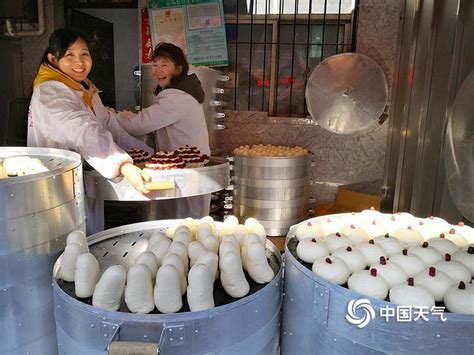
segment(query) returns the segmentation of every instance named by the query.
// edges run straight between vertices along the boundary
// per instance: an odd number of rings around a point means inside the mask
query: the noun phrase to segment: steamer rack
[[[130,341],[159,343],[161,354],[185,354],[211,353],[223,351],[227,353],[251,353],[276,354],[279,342],[279,319],[281,303],[281,294],[282,260],[277,247],[267,240],[266,251],[268,260],[275,273],[274,279],[269,284],[259,285],[246,276],[251,288],[248,295],[239,299],[232,298],[226,294],[217,279],[214,285],[214,293],[215,307],[204,311],[190,312],[184,295],[181,312],[170,314],[161,314],[155,309],[151,314],[135,314],[129,312],[123,300],[119,311],[115,312],[100,309],[91,305],[91,299],[78,299],[74,293],[74,284],[53,277],[56,326],[58,337],[59,353],[74,353],[105,354],[108,347],[114,342]],[[146,249],[150,235],[156,231],[164,231],[169,227],[177,227],[182,220],[162,220],[128,225],[107,230],[88,237],[90,252],[98,259],[102,273],[109,265],[120,264],[127,268],[133,264],[136,257]],[[54,276],[58,273],[61,257],[55,263]],[[218,230],[223,223],[215,223]]]
[[[298,224],[291,227],[285,242],[285,273],[283,314],[281,348],[283,354],[302,354],[349,353],[354,354],[419,353],[442,354],[450,353],[459,354],[474,354],[474,343],[472,339],[474,332],[474,315],[444,312],[445,321],[438,315],[431,313],[427,316],[428,320],[419,319],[411,322],[398,322],[393,318],[387,321],[380,315],[380,309],[388,307],[396,308],[396,304],[383,300],[379,300],[353,291],[345,287],[328,282],[314,273],[296,257],[296,231]],[[360,328],[348,321],[346,317],[352,300],[366,299],[373,310],[375,316],[365,327]],[[348,213],[321,216],[304,221],[299,224],[311,222],[314,225],[321,223],[323,219],[342,220]],[[368,317],[367,303],[352,310],[358,317]]]

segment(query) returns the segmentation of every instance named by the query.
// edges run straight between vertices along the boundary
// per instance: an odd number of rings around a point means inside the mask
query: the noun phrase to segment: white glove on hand
[[[145,194],[151,192],[145,188],[144,183],[152,181],[150,177],[146,174],[139,168],[130,163],[125,163],[121,168],[121,173],[132,187],[134,188],[139,192]]]

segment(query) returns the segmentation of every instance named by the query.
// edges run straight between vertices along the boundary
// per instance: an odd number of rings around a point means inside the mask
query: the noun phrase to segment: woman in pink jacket
[[[198,79],[195,74],[188,75],[189,66],[182,49],[170,43],[161,43],[156,46],[152,55],[153,67],[153,73],[158,83],[155,100],[152,105],[135,114],[128,112],[122,112],[118,114],[120,123],[129,133],[139,136],[154,132],[155,138],[156,151],[172,151],[185,145],[197,146],[201,153],[210,156],[209,136],[202,104],[204,100],[204,92]],[[165,212],[172,211],[170,215],[160,214],[160,218],[184,218],[189,217],[200,218],[209,214],[210,194],[170,201],[175,204],[174,208],[169,207],[161,209]]]

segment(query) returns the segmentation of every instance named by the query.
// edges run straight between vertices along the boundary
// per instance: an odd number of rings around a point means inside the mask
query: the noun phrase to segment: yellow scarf
[[[80,84],[60,71],[56,69],[49,65],[41,64],[37,75],[35,78],[33,86],[33,90],[35,90],[37,86],[47,81],[58,81],[63,83],[71,89],[83,92],[83,99],[87,106],[93,111],[92,99],[94,94],[99,91],[95,87],[90,80],[86,79],[86,82],[89,86],[89,90],[87,90]]]

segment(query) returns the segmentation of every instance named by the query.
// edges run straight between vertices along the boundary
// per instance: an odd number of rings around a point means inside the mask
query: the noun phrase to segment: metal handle
[[[209,106],[213,106],[217,107],[220,106],[222,107],[227,106],[227,102],[223,101],[214,100],[210,100],[209,102]]]
[[[133,73],[134,91],[135,105],[135,109],[140,111],[141,107],[141,69],[140,71],[138,67],[135,67]]]
[[[227,75],[222,75],[220,76],[219,77],[219,81],[229,81],[230,79],[231,78]]]
[[[159,353],[159,344],[157,343],[133,342],[123,341],[112,341],[107,350],[109,355],[155,355]]]
[[[224,92],[225,92],[223,88],[214,88],[213,91],[215,94],[224,94]]]

